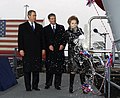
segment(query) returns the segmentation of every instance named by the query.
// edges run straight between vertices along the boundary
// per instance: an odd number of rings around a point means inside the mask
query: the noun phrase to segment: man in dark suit
[[[55,73],[54,85],[57,90],[61,90],[60,86],[61,86],[62,71],[63,67],[64,59],[64,50],[66,43],[64,39],[63,41],[63,37],[65,32],[64,26],[60,25],[56,23],[56,15],[52,13],[48,15],[48,17],[50,24],[45,27],[44,28],[45,39],[46,47],[46,84],[45,89],[49,89],[52,84],[53,76]]]
[[[43,53],[44,52],[43,48],[44,49],[43,29],[42,25],[39,24],[35,22],[36,18],[36,12],[34,10],[30,10],[29,12],[28,10],[28,21],[24,23],[19,25],[18,36],[18,50],[23,59],[23,65],[24,75],[24,79],[25,83],[26,91],[32,91],[32,89],[36,90],[37,91],[41,90],[38,88],[39,78],[39,72],[41,68],[42,55],[42,51],[43,49]],[[31,83],[31,72],[33,77],[32,80],[32,86]]]

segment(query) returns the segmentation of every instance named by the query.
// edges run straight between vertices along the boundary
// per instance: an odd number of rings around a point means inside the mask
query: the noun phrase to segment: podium
[[[17,81],[15,76],[12,70],[11,66],[9,62],[8,57],[0,57],[0,91],[3,91],[17,84]]]

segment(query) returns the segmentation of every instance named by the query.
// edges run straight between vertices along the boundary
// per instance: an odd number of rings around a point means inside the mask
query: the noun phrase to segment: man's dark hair
[[[33,11],[35,13],[37,12],[33,10],[29,10],[28,13],[29,17]]]
[[[50,19],[50,17],[54,16],[55,17],[57,16],[53,13],[52,13],[48,15],[48,19]]]

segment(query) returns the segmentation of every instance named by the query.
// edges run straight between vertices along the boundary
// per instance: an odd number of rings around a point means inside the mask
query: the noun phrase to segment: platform
[[[81,86],[79,78],[79,75],[76,75],[75,79],[74,88],[75,92],[72,94],[71,95],[68,91],[69,79],[69,74],[63,74],[61,90],[60,91],[55,89],[53,85],[50,89],[45,90],[47,89],[44,89],[45,83],[45,73],[40,73],[40,80],[39,87],[41,90],[42,91],[38,91],[26,92],[24,86],[23,77],[19,78],[18,80],[18,84],[15,86],[3,92],[0,92],[0,98],[104,98],[104,96],[100,96],[94,95],[91,93],[87,94],[83,94],[80,88]],[[95,89],[96,91],[98,90],[96,89]]]

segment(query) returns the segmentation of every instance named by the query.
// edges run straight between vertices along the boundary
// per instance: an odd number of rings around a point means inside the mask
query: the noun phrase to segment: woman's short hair
[[[70,25],[70,24],[72,20],[76,20],[77,24],[79,24],[79,21],[77,17],[76,16],[73,16],[69,17],[68,21],[67,21],[69,25]]]

